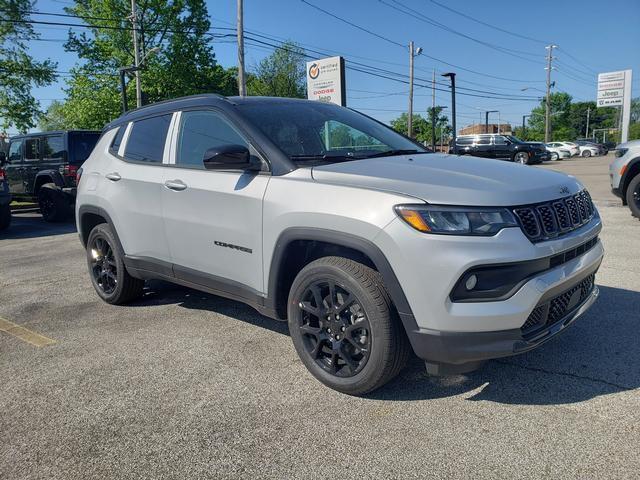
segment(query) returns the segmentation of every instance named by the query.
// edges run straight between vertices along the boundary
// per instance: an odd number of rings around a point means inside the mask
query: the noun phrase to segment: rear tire
[[[48,183],[41,186],[38,192],[38,202],[43,219],[47,222],[61,222],[65,220],[69,217],[70,211],[69,205],[62,192],[52,183]]]
[[[630,183],[627,188],[626,193],[626,200],[629,207],[633,216],[640,219],[640,174],[638,174],[632,178]]]
[[[11,221],[11,213],[10,204],[7,204],[3,206],[0,206],[0,231],[7,229],[10,225]]]
[[[297,353],[308,370],[320,381],[331,388],[349,395],[361,395],[379,388],[397,375],[405,365],[411,353],[409,342],[378,272],[365,265],[343,257],[324,257],[310,263],[299,272],[291,287],[288,305],[288,320],[290,334]]]
[[[87,260],[91,281],[98,295],[106,302],[112,304],[124,304],[140,297],[143,293],[144,281],[133,277],[128,273],[124,264],[124,254],[120,249],[110,226],[106,223],[98,225],[91,230],[86,244]]]

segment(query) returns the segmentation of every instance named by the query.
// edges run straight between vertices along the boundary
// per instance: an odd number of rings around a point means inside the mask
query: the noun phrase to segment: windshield
[[[314,102],[280,102],[248,103],[238,105],[238,109],[245,117],[265,134],[287,155],[295,162],[335,162],[397,154],[420,153],[430,153],[428,150],[399,134],[390,128],[349,109],[326,103]]]
[[[511,135],[507,135],[506,137],[514,143],[525,143],[524,141],[515,136]]]

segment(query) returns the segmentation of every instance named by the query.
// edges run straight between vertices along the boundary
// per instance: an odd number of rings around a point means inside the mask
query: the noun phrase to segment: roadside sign
[[[307,93],[308,99],[337,104],[342,106],[346,106],[345,73],[344,61],[343,57],[337,56],[307,62]]]
[[[628,139],[628,130],[630,118],[631,89],[632,77],[632,70],[625,70],[624,71],[608,72],[598,74],[597,91],[597,97],[596,101],[597,107],[604,107],[621,106],[622,110],[622,130],[621,141],[624,142]]]

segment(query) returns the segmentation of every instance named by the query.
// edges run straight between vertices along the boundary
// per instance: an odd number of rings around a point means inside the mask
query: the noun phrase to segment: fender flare
[[[39,181],[42,177],[48,177],[53,181],[43,183],[53,183],[60,189],[64,187],[65,185],[63,178],[59,171],[51,169],[46,170],[42,170],[37,173],[34,180],[33,189],[33,194],[37,195],[38,192],[35,185],[38,185]]]
[[[91,232],[82,232],[82,219],[85,214],[94,214],[104,218],[111,229],[117,243],[117,247],[123,255],[125,253],[114,224],[109,214],[102,208],[91,205],[81,205],[78,210],[78,223],[77,227],[80,240],[84,248],[86,248],[85,240],[83,239]]]
[[[634,158],[629,161],[623,175],[621,177],[619,186],[623,201],[626,205],[626,192],[629,185],[632,179],[635,175],[631,176],[630,173],[636,166],[640,167],[640,156]],[[640,176],[640,171],[635,174]]]
[[[297,240],[318,241],[348,248],[361,252],[369,258],[383,278],[384,284],[393,302],[407,332],[417,331],[418,327],[407,299],[394,271],[386,257],[379,247],[369,240],[358,236],[343,232],[309,227],[292,227],[283,231],[276,242],[271,260],[268,282],[268,291],[267,302],[272,303],[268,307],[276,311],[276,294],[278,282],[284,262],[284,255],[290,243]]]

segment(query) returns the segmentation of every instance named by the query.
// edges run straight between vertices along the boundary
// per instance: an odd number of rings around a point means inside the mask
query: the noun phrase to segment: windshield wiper
[[[421,151],[414,149],[395,149],[389,150],[359,157],[357,158],[372,158],[390,156],[398,155],[417,154],[425,154],[431,152],[425,151]]]
[[[361,158],[350,155],[339,155],[317,154],[307,154],[303,155],[290,155],[290,159],[294,161],[348,161],[355,160]]]

